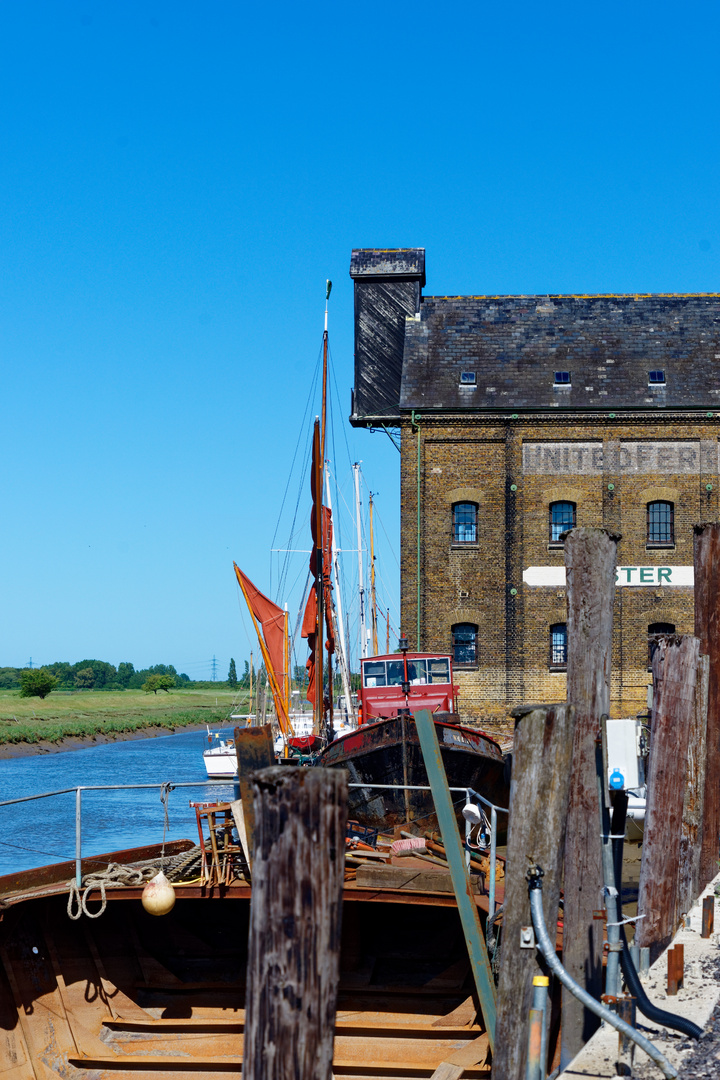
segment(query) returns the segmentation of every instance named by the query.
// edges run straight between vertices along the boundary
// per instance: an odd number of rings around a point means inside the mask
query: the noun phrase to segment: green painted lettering
[[[658,576],[658,583],[661,583],[663,580],[669,583],[671,582],[672,568],[668,567],[660,567],[657,572]]]
[[[622,569],[624,569],[626,573],[626,582],[630,584],[631,578],[631,574],[638,569],[635,567],[626,567]]]
[[[652,584],[654,579],[654,573],[653,575],[654,568],[650,567],[644,567],[640,569],[640,584]]]

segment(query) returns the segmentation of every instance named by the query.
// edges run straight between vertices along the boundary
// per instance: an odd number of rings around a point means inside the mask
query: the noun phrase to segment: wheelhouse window
[[[474,666],[477,661],[477,645],[478,627],[473,624],[463,623],[452,626],[453,660],[456,667],[467,667]]]
[[[655,501],[647,503],[647,543],[653,545],[668,546],[674,544],[674,508],[673,503],[666,501]]]
[[[664,622],[656,622],[648,626],[648,670],[652,669],[652,660],[659,643],[659,638],[664,635],[675,634],[676,630],[675,624]]]
[[[553,668],[566,668],[567,662],[567,623],[559,623],[551,625],[550,630],[550,666]]]
[[[453,543],[477,543],[478,505],[472,502],[461,502],[453,504]]]
[[[576,504],[568,501],[558,501],[550,504],[550,543],[560,543],[560,538],[562,533],[575,527],[576,521]]]

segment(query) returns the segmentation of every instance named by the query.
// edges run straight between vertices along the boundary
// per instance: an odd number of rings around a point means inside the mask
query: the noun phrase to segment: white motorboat
[[[225,732],[211,732],[208,726],[208,748],[203,751],[203,758],[209,779],[233,779],[237,777],[237,761],[234,740],[231,734],[228,739]]]

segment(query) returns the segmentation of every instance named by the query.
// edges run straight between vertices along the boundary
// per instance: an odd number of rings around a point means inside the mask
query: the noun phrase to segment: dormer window
[[[651,386],[663,386],[666,382],[665,374],[664,370],[656,369],[648,372],[648,384]]]
[[[461,386],[472,386],[476,385],[476,373],[469,371],[462,371],[460,374],[460,382]]]
[[[554,386],[559,387],[567,387],[571,385],[571,373],[568,371],[556,371],[554,374]]]

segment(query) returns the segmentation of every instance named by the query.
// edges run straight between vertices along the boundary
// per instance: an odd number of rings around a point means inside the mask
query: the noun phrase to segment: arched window
[[[567,623],[558,623],[550,626],[550,666],[553,668],[565,668],[567,664]]]
[[[569,501],[558,501],[550,504],[549,511],[549,538],[551,543],[561,543],[560,538],[562,533],[575,527],[576,523],[576,504]]]
[[[666,501],[655,501],[647,503],[647,543],[651,545],[674,545],[674,506],[672,502]]]
[[[453,543],[477,543],[478,504],[471,502],[458,502],[453,505]]]
[[[452,626],[453,661],[456,667],[467,667],[474,666],[477,662],[477,646],[478,628],[475,624],[461,623]]]
[[[665,622],[656,622],[648,626],[648,670],[651,670],[653,656],[658,646],[658,638],[663,635],[675,634],[676,630],[676,625]]]

